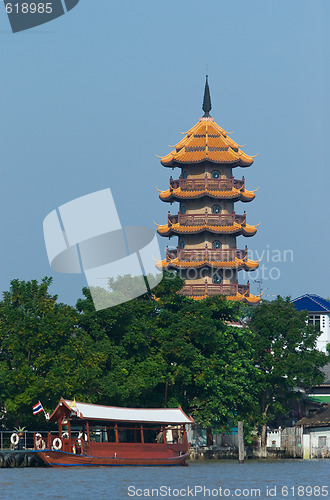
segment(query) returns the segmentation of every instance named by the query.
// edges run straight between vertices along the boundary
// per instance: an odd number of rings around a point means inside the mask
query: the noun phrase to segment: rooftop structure
[[[317,348],[321,351],[326,352],[326,347],[329,342],[330,344],[330,302],[327,300],[315,294],[305,294],[297,298],[296,298],[291,301],[298,311],[307,310],[309,318],[309,323],[314,325],[321,333],[321,334],[317,342]]]
[[[213,295],[224,295],[231,300],[240,300],[249,303],[257,303],[261,297],[250,294],[250,284],[238,284],[238,274],[239,270],[252,271],[258,268],[258,262],[249,259],[247,246],[242,250],[238,249],[236,243],[237,236],[251,237],[257,233],[257,225],[247,224],[246,213],[237,214],[234,208],[236,202],[248,203],[255,198],[255,191],[245,189],[245,176],[240,180],[234,178],[232,169],[236,167],[250,167],[253,162],[253,157],[245,154],[225,130],[218,125],[210,115],[211,101],[208,79],[206,75],[203,105],[204,116],[186,134],[184,138],[175,146],[173,151],[160,159],[162,165],[173,169],[177,167],[181,170],[179,178],[174,180],[171,176],[169,189],[159,192],[159,196],[162,201],[172,203],[179,202],[179,214],[172,215],[168,212],[168,219],[166,224],[158,226],[157,232],[164,237],[178,236],[178,247],[168,247],[165,259],[157,264],[162,269],[177,269],[185,281],[185,285],[179,293],[198,300]]]

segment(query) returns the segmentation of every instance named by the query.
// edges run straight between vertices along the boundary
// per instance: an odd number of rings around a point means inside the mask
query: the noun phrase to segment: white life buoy
[[[68,432],[64,432],[63,434],[62,432],[62,438],[67,439],[69,438],[69,436]]]
[[[52,445],[53,443],[53,448],[56,450],[60,450],[62,447],[62,440],[58,437],[54,439]]]
[[[78,442],[81,442],[81,439],[82,437],[84,441],[87,441],[87,435],[85,432],[84,434],[81,432],[79,432],[78,439],[77,438]]]
[[[19,437],[17,433],[13,433],[10,438],[10,440],[13,445],[17,445],[19,441]]]

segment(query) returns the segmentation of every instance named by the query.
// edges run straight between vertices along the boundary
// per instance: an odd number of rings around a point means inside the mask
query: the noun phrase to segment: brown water
[[[234,461],[213,460],[209,461],[190,462],[189,467],[130,467],[47,469],[49,468],[0,469],[0,500],[43,499],[52,499],[101,500],[105,499],[156,498],[180,499],[197,498],[252,498],[281,500],[286,499],[315,499],[330,498],[330,460],[282,460],[274,462],[250,460],[241,465]]]

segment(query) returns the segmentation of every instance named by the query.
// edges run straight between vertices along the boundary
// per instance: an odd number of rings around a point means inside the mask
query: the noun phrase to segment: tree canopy
[[[77,328],[78,313],[74,308],[57,302],[57,297],[49,294],[50,278],[44,278],[40,284],[35,280],[28,282],[13,280],[9,291],[4,293],[3,299],[0,303],[0,400],[3,411],[1,420],[6,427],[22,424],[29,426],[41,425],[45,422],[42,416],[33,417],[31,408],[40,399],[47,408],[53,408],[62,394],[69,396],[83,396],[93,383],[93,379],[100,375],[100,363],[103,354],[95,351],[94,345],[82,329]]]
[[[300,385],[310,386],[319,384],[325,379],[321,369],[328,361],[328,356],[316,349],[316,342],[320,333],[313,326],[309,325],[307,311],[298,311],[288,298],[277,297],[273,302],[263,302],[254,308],[249,326],[253,333],[254,337],[255,354],[254,358],[255,364],[260,370],[260,375],[258,381],[258,407],[255,414],[259,411],[259,419],[264,425],[276,415],[287,412],[289,400],[300,395],[295,389]]]
[[[44,416],[33,417],[31,407],[40,400],[47,412],[53,410],[61,396],[87,402],[118,406],[141,407],[172,407],[180,405],[203,426],[221,430],[229,429],[239,420],[245,420],[249,425],[264,424],[274,415],[286,411],[288,398],[292,396],[298,383],[311,385],[322,381],[321,368],[328,358],[314,348],[318,333],[306,324],[306,314],[295,310],[289,300],[280,298],[270,303],[263,303],[253,309],[249,327],[241,328],[231,325],[242,311],[242,307],[221,297],[216,297],[195,301],[175,293],[183,286],[180,277],[166,272],[164,279],[154,290],[128,302],[96,312],[89,288],[83,290],[84,298],[77,301],[76,308],[58,302],[57,297],[50,294],[51,278],[44,278],[42,282],[14,280],[0,303],[0,410],[2,417],[0,424],[8,428],[19,425],[42,428],[45,424]],[[113,289],[122,290],[127,279],[123,277],[111,285]]]

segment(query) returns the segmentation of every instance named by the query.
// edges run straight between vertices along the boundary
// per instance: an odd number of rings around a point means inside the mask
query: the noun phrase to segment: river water
[[[56,469],[48,468],[0,469],[0,500],[38,499],[115,500],[135,498],[166,498],[170,499],[207,498],[227,498],[292,499],[330,498],[330,460],[289,460],[269,461],[249,460],[240,465],[234,460],[189,461],[189,467],[139,467],[65,468]]]

